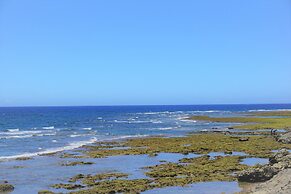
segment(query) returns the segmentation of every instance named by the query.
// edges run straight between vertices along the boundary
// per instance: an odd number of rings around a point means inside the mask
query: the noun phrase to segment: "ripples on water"
[[[234,115],[241,111],[265,110],[274,109],[290,109],[291,105],[202,105],[200,106],[127,106],[105,107],[62,107],[8,108],[0,108],[0,159],[11,158],[22,156],[33,156],[38,154],[47,153],[64,150],[70,150],[95,141],[114,140],[125,138],[153,135],[165,135],[174,136],[183,135],[191,131],[208,130],[212,128],[226,128],[230,124],[216,123],[211,123],[200,121],[188,121],[184,119],[191,115],[227,116]]]

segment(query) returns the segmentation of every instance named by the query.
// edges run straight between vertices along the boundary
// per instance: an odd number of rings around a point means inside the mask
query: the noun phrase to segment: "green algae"
[[[75,184],[55,184],[53,188],[74,189],[84,188],[80,190],[71,192],[72,193],[80,194],[99,193],[139,193],[146,190],[171,186],[184,186],[195,182],[214,181],[232,181],[236,179],[231,173],[245,169],[249,167],[240,163],[241,158],[237,156],[216,157],[211,160],[209,156],[205,155],[197,158],[183,158],[177,163],[168,163],[145,167],[148,171],[145,174],[149,177],[145,179],[135,179],[131,180],[118,178],[127,178],[129,175],[122,173],[110,173],[91,175],[86,175],[80,174],[71,178],[69,182],[74,182],[81,181],[83,185]]]
[[[139,193],[141,192],[152,188],[151,184],[152,180],[146,179],[134,179],[132,180],[113,180],[98,182],[95,185],[88,188],[84,190],[82,190],[71,192],[71,194],[87,194],[98,193],[102,194],[109,193]]]
[[[219,117],[199,116],[193,116],[188,118],[190,120],[195,120],[212,122],[227,123],[241,123],[244,125],[236,125],[231,127],[231,128],[240,129],[248,129],[252,130],[265,129],[282,129],[291,130],[291,117],[275,118],[267,117],[269,118],[263,117]]]
[[[260,112],[254,112],[250,113],[250,115],[257,116],[274,116],[287,117],[291,117],[291,111],[262,111]]]
[[[79,174],[71,178],[70,178],[69,182],[76,182],[81,180],[82,182],[82,184],[88,185],[92,185],[97,184],[95,183],[99,181],[110,180],[122,178],[127,178],[128,176],[128,174],[122,173],[101,173],[103,174],[89,175],[91,174],[87,175]]]
[[[68,153],[64,153],[59,157],[62,158],[78,158],[76,159],[82,158],[86,158],[86,156],[74,154]]]
[[[73,190],[78,189],[86,187],[85,186],[78,184],[70,184],[58,183],[60,184],[55,184],[50,186],[56,189],[62,189]]]
[[[182,180],[185,179],[187,185],[189,180],[193,184],[193,182],[218,181],[231,181],[236,179],[230,174],[237,171],[245,170],[244,169],[248,168],[247,165],[240,164],[241,158],[240,156],[215,157],[215,159],[210,159],[209,155],[205,155],[197,158],[185,158],[180,160],[179,163],[169,163],[157,165],[152,167],[147,167],[151,170],[145,174],[148,176],[162,181],[165,178],[174,177],[178,177]]]
[[[84,165],[90,165],[94,164],[94,162],[90,162],[78,161],[73,161],[71,162],[67,162],[60,165],[65,166],[69,166]]]
[[[54,194],[54,192],[47,190],[42,190],[38,191],[38,194]]]
[[[277,149],[285,148],[290,149],[291,145],[281,143],[276,141],[273,137],[267,136],[244,136],[228,135],[217,133],[207,133],[203,134],[194,134],[183,137],[174,137],[170,138],[156,137],[143,138],[135,139],[131,139],[123,142],[124,146],[130,147],[129,149],[119,150],[108,150],[97,148],[95,149],[92,147],[83,152],[89,157],[96,158],[112,156],[119,155],[133,155],[146,154],[153,155],[164,152],[169,153],[175,153],[190,154],[188,153],[206,154],[210,152],[231,152],[235,151],[240,152],[244,152],[252,156],[261,157],[267,157],[271,155],[271,151]],[[242,137],[247,139],[245,141],[241,141]]]

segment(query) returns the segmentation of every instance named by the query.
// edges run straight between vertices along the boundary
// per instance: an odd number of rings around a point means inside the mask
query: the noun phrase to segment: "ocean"
[[[291,104],[262,104],[258,105],[191,105],[169,106],[109,106],[75,107],[0,107],[0,160],[6,160],[26,156],[31,157],[39,154],[50,153],[57,151],[70,150],[88,144],[99,141],[149,136],[154,135],[179,136],[184,135],[189,132],[221,128],[222,129],[231,124],[221,123],[219,124],[215,123],[188,121],[184,119],[190,115],[229,116],[235,115],[240,112],[271,110],[280,110],[291,109]]]

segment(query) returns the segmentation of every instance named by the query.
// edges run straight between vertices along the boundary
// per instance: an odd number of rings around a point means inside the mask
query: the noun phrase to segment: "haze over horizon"
[[[39,1],[1,0],[0,8],[0,106],[56,106],[111,105],[216,104],[266,104],[275,103],[280,104],[291,103],[291,4],[290,0],[274,1],[250,1],[213,0],[197,1],[152,0],[144,1],[127,0],[123,1],[87,1],[67,0],[61,1],[51,0]]]

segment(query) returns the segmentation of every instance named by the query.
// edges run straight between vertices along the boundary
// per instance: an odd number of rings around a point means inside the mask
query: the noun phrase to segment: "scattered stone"
[[[225,151],[224,153],[228,155],[230,155],[234,152],[230,151]]]
[[[291,132],[289,132],[284,134],[280,137],[279,137],[278,141],[283,143],[290,144],[291,144]]]
[[[156,153],[149,153],[148,156],[151,157],[155,157],[159,155]]]
[[[247,137],[243,137],[239,138],[239,141],[248,141],[250,139]]]
[[[93,162],[89,162],[79,161],[72,161],[74,162],[69,162],[61,164],[63,166],[69,166],[84,165],[90,165],[95,164]]]
[[[0,184],[0,192],[10,192],[14,190],[14,186],[10,184],[6,184],[8,183],[4,184]]]
[[[33,158],[31,157],[18,157],[20,158],[16,158],[16,160],[29,160]]]

